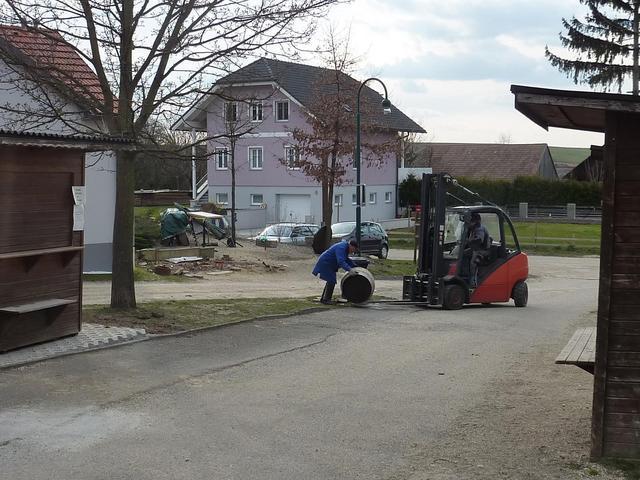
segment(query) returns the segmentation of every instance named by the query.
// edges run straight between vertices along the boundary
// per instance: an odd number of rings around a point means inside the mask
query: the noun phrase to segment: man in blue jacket
[[[336,274],[340,267],[347,271],[351,270],[355,265],[348,255],[357,251],[357,243],[355,239],[348,242],[342,241],[333,245],[321,254],[312,272],[314,275],[318,276],[326,282],[320,302],[324,304],[331,304],[334,288],[337,282]]]

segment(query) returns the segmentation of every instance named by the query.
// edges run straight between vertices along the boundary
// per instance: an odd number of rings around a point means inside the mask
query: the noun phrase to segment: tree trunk
[[[134,238],[135,172],[134,166],[135,152],[119,151],[115,153],[117,158],[116,187],[116,199],[113,238],[113,247],[111,301],[111,308],[135,308],[136,304],[134,278],[133,259]]]

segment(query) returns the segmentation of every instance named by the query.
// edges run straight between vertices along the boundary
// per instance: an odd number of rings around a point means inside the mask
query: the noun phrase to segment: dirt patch
[[[494,380],[478,398],[482,400],[456,419],[452,428],[442,442],[427,449],[419,445],[414,445],[415,450],[408,459],[410,464],[407,472],[386,480],[427,480],[506,479],[529,480],[552,479],[565,480],[595,478],[606,480],[630,478],[618,469],[589,461],[590,441],[591,404],[593,386],[593,376],[573,366],[553,365],[559,346],[541,346],[530,352],[522,353],[520,359],[509,367],[500,378]],[[593,315],[577,326],[591,325],[596,321]]]

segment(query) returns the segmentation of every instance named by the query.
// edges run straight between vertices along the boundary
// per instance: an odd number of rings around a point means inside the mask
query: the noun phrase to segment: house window
[[[287,168],[291,170],[300,170],[300,152],[298,147],[292,146],[285,146],[285,157]]]
[[[249,159],[250,169],[255,170],[263,170],[263,147],[249,147],[248,152]]]
[[[228,193],[216,193],[216,203],[221,205],[225,205],[228,204]]]
[[[214,157],[217,170],[228,170],[228,161],[229,153],[226,148],[216,148],[214,152]]]
[[[343,195],[341,194],[336,194],[334,197],[334,202],[335,206],[342,206],[343,204]]]
[[[263,107],[262,102],[252,102],[249,107],[251,122],[259,122],[263,120]]]
[[[392,201],[392,192],[385,192],[385,203],[391,203]]]
[[[289,121],[289,101],[275,101],[276,113],[276,121]]]
[[[377,193],[373,192],[374,193],[369,193],[369,203],[371,204],[375,204],[377,201]]]
[[[237,113],[237,103],[233,102],[225,102],[224,107],[224,117],[227,122],[233,122],[237,121],[238,118]]]
[[[263,204],[263,194],[251,194],[250,197],[251,205],[254,206],[258,206]]]
[[[352,194],[352,204],[355,205],[357,204],[357,196],[354,192],[354,194]]]

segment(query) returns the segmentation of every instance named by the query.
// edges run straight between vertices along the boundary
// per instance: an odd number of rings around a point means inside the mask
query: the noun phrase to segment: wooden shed
[[[640,135],[640,98],[628,95],[542,89],[515,85],[510,88],[515,97],[515,108],[544,128],[556,127],[605,133],[603,208],[594,387],[592,419],[592,457],[640,458]]]
[[[0,352],[78,333],[81,329],[84,171],[85,152],[111,149],[122,143],[105,138],[63,136],[48,134],[30,134],[0,130]]]

